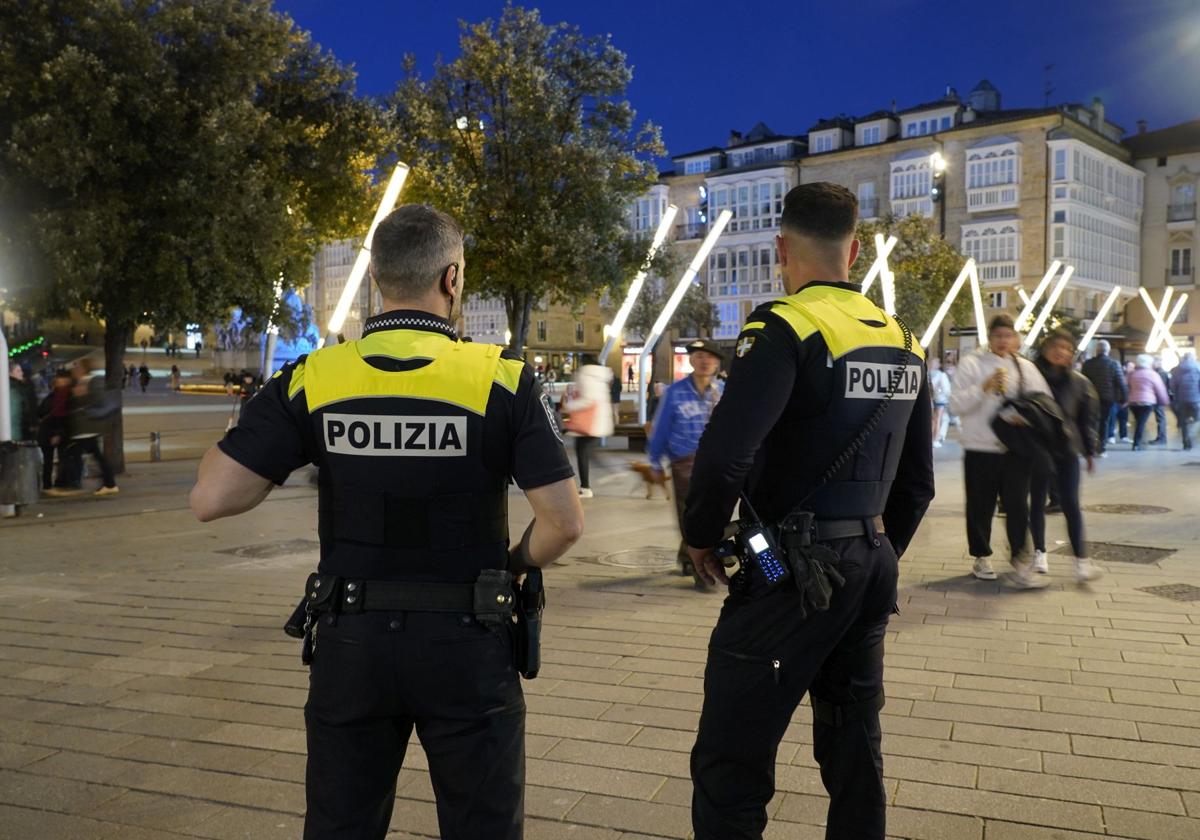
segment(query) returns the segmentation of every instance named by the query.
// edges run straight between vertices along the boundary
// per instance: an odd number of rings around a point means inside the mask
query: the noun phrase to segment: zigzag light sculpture
[[[370,248],[375,230],[379,224],[394,208],[410,169],[407,164],[398,163],[394,169],[379,206],[369,228],[326,330],[326,336],[320,342],[320,346],[336,342],[368,267],[370,259]]]
[[[732,217],[732,212],[724,209],[716,219],[688,267],[681,277],[659,316],[646,337],[642,351],[638,359],[639,388],[638,395],[639,422],[644,424],[646,420],[646,406],[650,360],[650,356],[670,320],[712,249]]]
[[[645,283],[648,267],[668,234],[678,211],[678,206],[670,204],[662,218],[650,245],[645,261],[631,283],[625,299],[615,316],[612,324],[607,327],[606,341],[599,357],[599,364],[603,366],[621,335],[633,307]]]
[[[882,234],[877,233],[874,237],[876,252],[876,257],[863,280],[861,287],[861,293],[866,294],[872,285],[876,277],[880,277],[885,312],[890,315],[895,315],[895,276],[888,266],[888,256],[898,242],[897,236],[891,235],[885,240]]]
[[[1171,352],[1178,356],[1179,350],[1169,328],[1164,321],[1164,314],[1166,310],[1166,304],[1169,300],[1169,294],[1164,293],[1164,304],[1161,310],[1154,305],[1148,293],[1144,287],[1139,287],[1138,292],[1155,322],[1155,326],[1152,330],[1151,339],[1147,343],[1147,351],[1150,351],[1151,342],[1157,337],[1160,330]],[[1177,306],[1181,312],[1182,307]],[[1168,292],[1173,291],[1168,288]]]
[[[1169,315],[1160,330],[1156,339],[1147,344],[1147,352],[1153,353],[1158,351],[1166,339],[1171,338],[1172,349],[1176,349],[1173,339],[1170,335],[1170,331],[1179,317],[1188,298],[1187,293],[1183,293],[1177,300]]]
[[[977,333],[982,343],[986,327],[979,280],[975,260],[969,257],[920,340],[921,347],[927,349],[945,318],[952,303],[969,278],[970,281]]]
[[[1082,350],[1086,348],[1094,337],[1105,318],[1119,296],[1120,290],[1120,286],[1114,286],[1105,302],[1100,309],[1077,346]]]
[[[1028,347],[1033,345],[1044,327],[1053,307],[1061,295],[1074,272],[1074,266],[1067,266],[1048,298],[1033,326],[1026,336],[1024,344]]]
[[[1160,337],[1161,327],[1161,321],[1156,319],[1153,324],[1147,340],[1147,344],[1146,348],[1148,352],[1154,352],[1149,348],[1153,345],[1156,348],[1161,345],[1162,341]],[[1167,315],[1169,306],[1174,290],[1173,288],[1168,286],[1164,290],[1161,300],[1157,308],[1157,314],[1160,319],[1165,319]]]
[[[1024,293],[1024,289],[1021,289],[1021,296],[1025,305],[1015,322],[1017,332],[1023,332],[1028,325],[1028,319],[1032,317],[1035,308],[1061,266],[1061,261],[1053,260],[1042,279],[1036,287],[1031,297]]]

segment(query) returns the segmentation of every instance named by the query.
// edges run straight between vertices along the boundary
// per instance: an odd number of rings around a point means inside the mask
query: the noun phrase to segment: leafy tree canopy
[[[461,25],[460,56],[451,63],[439,63],[430,79],[421,79],[411,56],[406,59],[406,77],[391,97],[401,156],[414,166],[405,199],[425,201],[456,216],[469,234],[465,271],[468,292],[498,297],[505,301],[514,348],[524,348],[533,307],[541,301],[577,305],[608,290],[618,299],[645,257],[645,243],[628,236],[627,206],[658,180],[653,158],[665,154],[656,125],[635,126],[635,112],[624,96],[632,74],[625,57],[605,36],[585,36],[575,25],[544,23],[537,11],[508,4],[499,19]]]

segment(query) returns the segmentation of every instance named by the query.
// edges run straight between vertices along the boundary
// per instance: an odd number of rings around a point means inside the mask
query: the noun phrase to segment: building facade
[[[360,239],[342,239],[325,244],[317,251],[312,263],[310,283],[301,293],[302,301],[312,309],[315,322],[321,335],[325,335],[334,312],[348,281],[352,268],[361,246]],[[367,318],[382,311],[382,297],[370,282],[369,277],[364,277],[340,332],[350,341],[361,337],[364,323]]]
[[[1197,217],[1197,193],[1200,186],[1200,119],[1152,132],[1143,130],[1124,141],[1134,157],[1134,164],[1144,176],[1145,211],[1142,224],[1141,281],[1157,305],[1168,287],[1172,290],[1171,310],[1183,292],[1193,299],[1196,294],[1196,260],[1200,243],[1200,224]],[[1190,299],[1181,306],[1172,334],[1180,348],[1196,348],[1200,329],[1200,318],[1189,317],[1193,313],[1200,313],[1199,302]],[[1131,350],[1141,350],[1154,321],[1140,300],[1130,306]]]

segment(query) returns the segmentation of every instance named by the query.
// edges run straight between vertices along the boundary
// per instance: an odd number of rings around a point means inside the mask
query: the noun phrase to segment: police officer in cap
[[[860,249],[854,235],[858,202],[850,191],[827,182],[796,186],[786,197],[777,245],[787,296],[756,309],[738,339],[727,385],[698,449],[683,527],[696,568],[709,582],[730,582],[715,550],[740,494],[744,494],[738,552],[742,562],[710,640],[702,715],[691,759],[694,828],[697,840],[760,838],[767,822],[767,804],[773,795],[776,749],[806,691],[813,707],[814,751],[830,799],[827,839],[884,840],[885,814],[879,711],[883,704],[883,639],[897,599],[898,562],[933,496],[930,402],[922,352],[905,326],[872,304],[847,277]]]
[[[462,342],[455,333],[464,287],[463,233],[454,219],[432,208],[414,205],[398,208],[377,227],[372,244],[370,271],[384,298],[384,313],[367,320],[362,339],[321,349],[286,366],[248,403],[238,426],[205,456],[190,501],[203,521],[249,511],[296,468],[311,462],[319,468],[320,568],[308,581],[306,655],[312,662],[305,716],[308,744],[306,838],[383,838],[388,830],[398,774],[414,727],[427,755],[442,838],[519,840],[523,824],[525,704],[514,660],[512,576],[560,557],[582,532],[582,516],[572,472],[546,400],[530,369],[495,346]],[[511,477],[525,492],[536,519],[510,549],[506,491]]]

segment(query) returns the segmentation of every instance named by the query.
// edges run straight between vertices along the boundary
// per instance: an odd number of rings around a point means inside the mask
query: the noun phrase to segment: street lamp
[[[939,205],[939,233],[944,239],[945,233],[945,221],[946,217],[944,189],[945,175],[947,168],[947,161],[940,151],[935,151],[930,155],[929,162],[932,174],[931,197],[933,203]]]

